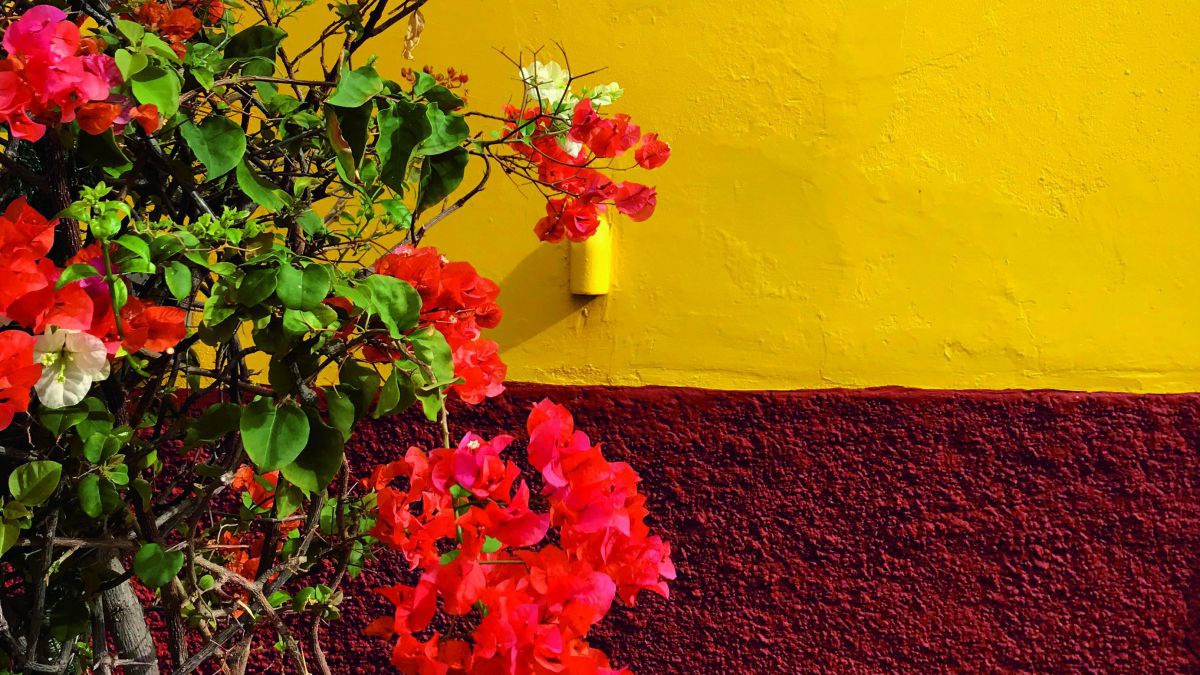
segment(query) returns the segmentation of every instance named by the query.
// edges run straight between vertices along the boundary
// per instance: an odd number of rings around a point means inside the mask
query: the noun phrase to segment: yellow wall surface
[[[660,189],[659,212],[648,223],[617,222],[615,286],[611,295],[585,302],[567,294],[566,247],[538,243],[530,229],[544,208],[536,192],[521,192],[502,177],[428,241],[500,282],[506,318],[492,336],[500,342],[513,379],[563,383],[668,384],[734,389],[898,385],[943,388],[1052,388],[1143,391],[1200,391],[1200,95],[1200,12],[1191,0],[1052,2],[1041,0],[760,0],[748,4],[711,0],[431,0],[416,62],[403,62],[397,36],[375,42],[382,73],[395,78],[403,65],[453,66],[470,73],[470,107],[491,112],[520,94],[516,75],[500,54],[561,42],[577,71],[607,66],[599,81],[618,80],[628,92],[617,108],[670,141],[675,155],[664,169],[642,176]]]

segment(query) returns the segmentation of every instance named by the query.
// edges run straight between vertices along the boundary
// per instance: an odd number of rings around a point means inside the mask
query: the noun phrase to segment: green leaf
[[[41,504],[53,494],[61,479],[62,465],[56,461],[46,460],[40,460],[27,463],[14,470],[8,478],[8,484],[9,490],[13,497],[27,506],[35,506]]]
[[[123,48],[117,50],[114,56],[114,60],[124,80],[129,81],[133,75],[139,72],[147,66],[149,62],[148,56],[140,52],[132,52]]]
[[[368,142],[371,117],[374,105],[369,102],[354,108],[338,108],[335,112],[339,124],[342,137],[350,148],[355,166],[361,168],[366,146]]]
[[[81,402],[82,407],[86,412],[78,421],[76,430],[80,438],[87,438],[94,434],[102,434],[107,435],[113,431],[114,417],[108,410],[105,402],[94,396],[90,396]]]
[[[132,168],[132,163],[117,143],[115,136],[111,129],[102,134],[94,136],[86,133],[79,135],[77,142],[78,155],[89,166],[99,168],[112,177],[119,177]]]
[[[357,361],[349,360],[342,365],[339,375],[339,380],[343,386],[348,387],[353,398],[357,418],[361,419],[365,417],[380,388],[380,377],[373,368],[364,365]]]
[[[133,565],[135,574],[147,585],[154,588],[159,588],[169,583],[179,572],[183,566],[185,558],[182,552],[170,552],[157,543],[149,543],[142,546],[134,556]]]
[[[17,543],[20,531],[16,524],[4,522],[0,524],[0,558]]]
[[[426,106],[426,116],[431,130],[430,134],[422,143],[418,149],[418,154],[427,156],[445,153],[460,146],[470,135],[469,127],[463,116],[455,114],[446,114],[436,106]]]
[[[192,291],[193,279],[191,269],[179,261],[173,261],[164,268],[164,275],[169,290],[175,299],[182,301],[190,297]]]
[[[144,51],[170,63],[178,64],[182,63],[179,57],[174,51],[168,43],[158,36],[152,33],[144,34],[142,42]]]
[[[302,504],[303,499],[303,495],[300,489],[284,480],[277,483],[275,493],[275,501],[276,517],[281,518],[287,518],[298,510]]]
[[[438,85],[423,93],[423,97],[428,101],[435,104],[444,112],[449,113],[464,107],[464,101],[444,86]]]
[[[408,340],[414,354],[420,362],[428,364],[438,382],[425,384],[429,385],[438,384],[446,384],[454,380],[454,367],[451,350],[443,334],[439,331],[432,327],[427,327],[413,333]]]
[[[145,32],[144,27],[140,24],[133,21],[118,19],[116,22],[116,28],[130,43],[135,45],[140,42]]]
[[[94,433],[87,437],[84,442],[82,451],[85,458],[90,462],[94,464],[99,464],[102,460],[105,443],[108,437],[102,433]]]
[[[412,216],[406,204],[402,199],[396,198],[380,200],[378,203],[383,207],[388,219],[393,223],[398,230],[407,230],[411,228],[412,220]]]
[[[342,434],[343,440],[348,441],[351,435],[355,421],[355,410],[354,403],[348,395],[337,387],[327,387],[325,391],[325,398],[327,406],[327,410],[332,426]]]
[[[278,47],[287,34],[281,29],[265,25],[257,25],[246,29],[234,35],[225,46],[224,54],[228,58],[244,59],[249,58],[263,58],[273,61]]]
[[[354,108],[370,101],[383,90],[383,82],[374,68],[369,65],[353,70],[344,65],[336,87],[326,102],[331,105],[346,108]]]
[[[381,108],[378,114],[379,136],[375,147],[381,163],[380,178],[389,187],[397,193],[403,193],[410,164],[415,150],[430,134],[431,129],[425,113],[424,106],[402,100],[396,102],[387,108]]]
[[[492,553],[497,551],[501,548],[502,544],[500,540],[490,536],[486,536],[481,549],[483,553]]]
[[[322,236],[328,232],[327,228],[323,219],[311,209],[307,209],[297,217],[297,221],[303,231],[311,237]]]
[[[237,298],[239,303],[248,307],[258,306],[275,292],[280,268],[276,266],[250,270],[237,286]]]
[[[261,473],[279,469],[291,463],[303,450],[308,440],[310,429],[308,418],[296,403],[287,402],[277,408],[271,399],[260,398],[245,408],[240,423],[243,442],[247,454]]]
[[[240,189],[258,205],[271,212],[276,212],[286,207],[291,201],[287,193],[274,184],[258,175],[247,162],[243,161],[236,166],[236,177]]]
[[[420,213],[444,200],[461,184],[470,155],[464,148],[457,148],[445,153],[426,158],[422,166],[419,196],[416,213]]]
[[[85,263],[75,263],[66,268],[60,276],[55,286],[56,290],[61,289],[68,284],[77,280],[100,276],[100,272],[92,265]]]
[[[295,485],[307,494],[320,491],[330,484],[342,463],[344,451],[344,440],[340,431],[322,423],[314,411],[309,416],[311,432],[307,444],[295,461],[282,467],[281,473],[287,481]]]
[[[423,71],[416,71],[415,76],[415,81],[413,87],[413,97],[420,97],[437,86],[438,86],[436,78],[432,75]]]
[[[305,310],[285,309],[282,322],[282,327],[286,335],[292,339],[298,338],[309,332],[320,329],[323,325],[314,312]]]
[[[337,116],[334,107],[324,107],[326,126],[326,135],[335,154],[335,164],[340,177],[348,184],[357,185],[360,181],[353,152],[343,134],[340,121]]]
[[[178,109],[181,90],[181,81],[176,71],[164,69],[158,66],[149,66],[134,74],[131,80],[132,91],[139,103],[155,105],[164,119],[169,119],[174,116]]]
[[[241,127],[231,120],[220,116],[209,116],[198,127],[188,122],[180,127],[180,132],[199,161],[205,166],[207,178],[211,180],[227,173],[241,163],[246,149],[246,137]]]
[[[140,237],[131,234],[127,234],[117,238],[116,243],[120,246],[133,253],[140,258],[148,261],[151,257],[150,249],[148,243]]]
[[[204,411],[189,428],[186,436],[188,445],[193,446],[198,444],[215,442],[229,433],[238,430],[242,412],[242,407],[232,403],[223,402],[214,404]]]
[[[100,477],[95,474],[88,474],[81,479],[77,487],[77,490],[81,508],[85,514],[92,518],[96,518],[103,514],[103,505],[100,492]]]
[[[353,290],[357,292],[346,294],[350,299],[370,313],[378,316],[380,320],[389,330],[391,336],[398,339],[407,331],[416,326],[421,308],[421,299],[419,293],[405,281],[384,275],[371,275],[360,282]]]
[[[289,265],[284,265],[279,269],[277,286],[275,292],[287,309],[309,310],[320,304],[328,295],[331,285],[330,271],[323,265],[311,264],[303,269],[298,269]]]
[[[374,411],[372,415],[375,419],[405,410],[416,401],[414,385],[411,378],[403,368],[393,368],[382,388]]]

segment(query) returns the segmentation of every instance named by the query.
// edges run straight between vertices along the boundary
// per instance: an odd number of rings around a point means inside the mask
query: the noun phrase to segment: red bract
[[[248,492],[252,503],[259,508],[271,508],[274,503],[274,496],[280,473],[279,471],[273,471],[260,476],[256,474],[253,467],[249,465],[242,465],[236,472],[230,485],[234,489]]]
[[[668,144],[660,140],[655,132],[645,135],[635,153],[635,158],[639,166],[648,170],[656,169],[666,163],[670,157],[670,148]]]
[[[29,405],[31,389],[38,380],[42,371],[42,366],[34,362],[33,350],[36,339],[31,335],[18,331],[9,330],[0,332],[0,430],[8,427],[16,413],[26,411]]]
[[[0,314],[39,335],[54,327],[88,332],[104,341],[111,355],[121,348],[130,353],[139,351],[162,352],[171,349],[186,335],[185,311],[176,307],[161,307],[129,295],[120,313],[121,325],[119,331],[112,309],[111,290],[103,275],[107,271],[99,244],[89,245],[67,261],[68,266],[79,263],[91,265],[98,274],[55,288],[62,271],[45,257],[51,249],[56,221],[47,220],[20,197],[9,205],[0,220],[0,271],[6,282],[0,285]],[[127,284],[119,277],[115,283]],[[115,244],[110,253],[116,253]]]
[[[535,171],[537,184],[559,194],[547,197],[546,216],[538,221],[534,229],[540,240],[549,242],[586,240],[596,232],[602,214],[611,206],[636,221],[647,220],[653,213],[656,202],[655,189],[636,183],[615,183],[604,173],[597,160],[615,158],[636,146],[635,159],[642,168],[653,169],[663,165],[670,157],[670,147],[653,133],[641,137],[639,128],[624,113],[608,117],[596,110],[591,99],[583,98],[574,106],[569,123],[536,108],[524,110],[510,106],[505,109],[507,119],[506,132],[522,139],[508,144]]]
[[[640,128],[631,122],[628,115],[618,114],[610,118],[602,117],[593,110],[591,99],[583,99],[575,107],[572,125],[569,134],[570,138],[583,144],[598,157],[614,158],[635,146],[640,138]]]
[[[375,272],[404,280],[413,286],[422,298],[420,326],[433,326],[442,333],[451,349],[456,377],[465,381],[452,388],[465,403],[477,404],[504,391],[503,382],[508,370],[499,357],[497,343],[480,338],[482,329],[498,326],[503,313],[495,303],[500,291],[495,283],[479,275],[468,262],[449,262],[432,247],[415,248],[404,244],[376,261]],[[379,355],[389,360],[390,355]]]
[[[657,194],[654,188],[636,183],[627,182],[618,186],[615,204],[618,210],[635,222],[640,222],[648,219],[654,212],[657,202]]]
[[[556,242],[560,241],[565,237],[573,241],[583,241],[593,235],[600,224],[596,205],[569,198],[553,198],[547,201],[546,210],[548,214],[535,225],[535,231],[541,241]]]
[[[455,449],[438,449],[428,456],[414,447],[402,461],[378,467],[364,484],[377,487],[379,510],[373,536],[400,553],[421,573],[417,583],[377,589],[395,607],[392,616],[371,622],[369,635],[394,641],[391,663],[403,672],[522,673],[615,673],[605,655],[586,644],[587,633],[607,614],[616,596],[631,605],[642,588],[667,594],[666,581],[675,577],[667,545],[647,532],[643,497],[636,491],[637,476],[627,464],[608,462],[583,433],[575,430],[569,412],[545,400],[530,414],[529,462],[543,472],[550,514],[530,509],[530,492],[515,466],[500,456],[512,439],[503,435],[490,441],[469,433]],[[437,631],[422,639],[438,611],[461,617],[453,641]],[[544,543],[550,526],[556,527],[558,545]]]
[[[177,7],[173,9],[167,4],[149,0],[138,7],[134,16],[138,22],[159,34],[179,57],[183,58],[187,52],[185,42],[196,34],[202,27],[201,21],[186,7]]]

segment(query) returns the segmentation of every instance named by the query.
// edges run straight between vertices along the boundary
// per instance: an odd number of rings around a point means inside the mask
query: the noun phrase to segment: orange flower
[[[100,135],[112,127],[114,122],[121,112],[121,106],[113,103],[103,102],[92,102],[82,105],[77,112],[77,121],[82,129],[87,133],[93,135]]]

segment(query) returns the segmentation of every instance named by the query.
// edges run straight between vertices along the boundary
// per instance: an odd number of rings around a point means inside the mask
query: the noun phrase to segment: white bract
[[[42,404],[52,409],[76,405],[85,398],[94,382],[106,379],[110,371],[107,351],[103,341],[92,335],[80,331],[57,329],[37,337],[34,348],[34,360],[43,365],[42,374],[34,388]]]
[[[561,101],[565,109],[571,109],[577,100],[568,90],[570,73],[558,63],[554,62],[545,63],[539,62],[521,68],[521,76],[526,86],[527,96],[533,100],[537,100],[544,109],[550,111],[555,110]]]

